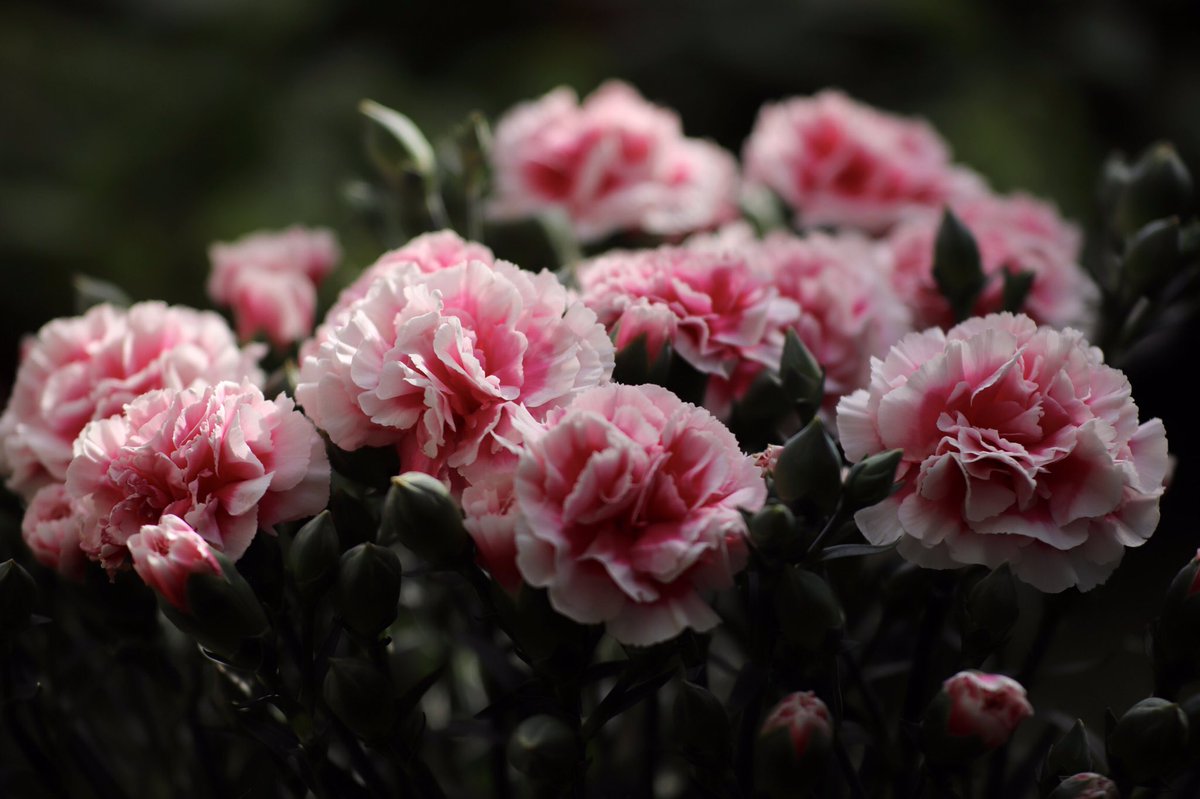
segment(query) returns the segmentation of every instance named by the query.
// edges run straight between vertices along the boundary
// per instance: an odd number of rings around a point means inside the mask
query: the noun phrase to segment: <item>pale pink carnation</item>
[[[764,449],[753,456],[756,465],[760,470],[764,478],[772,476],[776,467],[780,455],[783,449],[783,445],[771,444]]]
[[[261,345],[240,349],[226,322],[215,313],[168,306],[160,302],[142,302],[122,311],[108,305],[97,305],[81,316],[47,322],[23,353],[10,402],[0,420],[0,473],[8,476],[8,487],[28,499],[43,485],[64,480],[72,455],[73,442],[88,422],[120,413],[123,406],[144,392],[161,388],[180,389],[225,380],[263,380],[256,363],[262,352]]]
[[[417,236],[401,247],[386,252],[342,290],[313,337],[302,345],[299,360],[315,355],[322,342],[326,340],[332,331],[346,322],[352,305],[366,296],[374,284],[394,272],[404,272],[414,267],[422,273],[430,273],[469,261],[477,261],[492,265],[495,260],[492,250],[481,244],[465,240],[452,230],[443,230]]]
[[[662,387],[607,385],[582,393],[566,411],[549,420],[547,433],[526,443],[517,470],[515,492],[519,512],[516,531],[519,574],[532,586],[548,588],[550,602],[559,612],[582,624],[604,623],[610,635],[625,644],[648,645],[674,637],[685,629],[708,630],[720,621],[699,592],[728,587],[745,560],[745,525],[739,510],[755,511],[764,504],[767,489],[752,458],[741,453],[733,435],[707,411],[685,403]]]
[[[767,734],[778,729],[786,731],[798,757],[802,757],[807,751],[814,736],[827,742],[833,739],[832,717],[825,703],[811,691],[790,693],[776,705],[768,715],[761,729],[761,734]]]
[[[312,419],[343,449],[396,445],[405,468],[437,475],[470,467],[491,446],[494,432],[519,404],[535,419],[570,401],[579,391],[607,380],[613,367],[613,346],[592,311],[570,298],[552,272],[529,273],[503,261],[492,264],[473,261],[427,274],[413,264],[403,265],[375,283],[367,296],[352,305],[344,323],[336,327],[302,365],[296,396]]]
[[[316,514],[325,507],[329,495],[330,469],[321,436],[285,395],[268,401],[254,385],[224,382],[204,388],[152,391],[128,404],[122,415],[89,423],[74,445],[75,456],[67,473],[67,488],[82,517],[81,540],[84,551],[112,572],[126,563],[128,539],[146,525],[158,525],[166,515],[178,516],[214,547],[235,561],[245,552],[258,530]]]
[[[22,538],[38,562],[72,579],[82,578],[86,564],[86,559],[80,547],[80,518],[74,513],[64,485],[60,483],[50,483],[39,489],[30,501],[22,521]]]
[[[580,240],[593,241],[619,231],[638,231],[661,235],[681,234],[714,226],[736,215],[737,173],[733,157],[707,141],[685,138],[677,114],[648,102],[631,87],[618,81],[603,84],[581,104],[572,90],[562,87],[535,101],[518,105],[497,122],[491,156],[495,185],[492,212],[499,217],[522,217],[550,211],[565,213]]]
[[[697,371],[730,379],[741,366],[777,368],[782,352],[785,327],[796,319],[798,311],[794,303],[781,297],[754,269],[744,255],[731,250],[663,246],[653,250],[615,251],[582,264],[578,273],[583,301],[594,310],[602,323],[616,334],[616,346],[620,350],[644,334],[652,356],[666,342]]]
[[[133,568],[145,583],[156,591],[171,605],[181,611],[188,612],[187,581],[194,574],[221,574],[221,568],[209,543],[178,516],[167,514],[156,524],[147,524],[127,539],[127,545]]]
[[[937,569],[977,563],[993,568],[1009,562],[1016,576],[1042,590],[1053,593],[1075,586],[1084,591],[1104,582],[1119,564],[1125,548],[1143,545],[1156,528],[1168,461],[1164,427],[1158,418],[1141,424],[1124,374],[1104,364],[1100,350],[1089,346],[1079,331],[1039,327],[1025,315],[999,314],[968,320],[945,333],[936,328],[904,337],[883,360],[873,362],[870,386],[841,400],[836,423],[847,458],[852,462],[894,448],[904,452],[897,474],[903,488],[881,503],[856,513],[855,522],[871,544],[899,543],[900,554],[921,565]]]
[[[1039,324],[1087,326],[1098,292],[1080,265],[1081,237],[1077,228],[1060,217],[1055,207],[1026,195],[997,196],[982,194],[954,203],[952,209],[973,234],[978,244],[984,273],[990,278],[973,311],[975,316],[1003,310],[1003,271],[1032,272],[1035,278],[1022,310]],[[893,282],[900,297],[911,307],[917,328],[935,326],[949,327],[955,322],[951,309],[939,290],[932,274],[936,234],[943,218],[940,211],[933,211],[914,217],[895,229],[887,241],[893,257]]]
[[[1033,714],[1033,709],[1026,697],[1026,691],[1018,682],[1006,676],[970,670],[955,674],[944,682],[943,689],[950,701],[946,730],[950,735],[963,738],[968,737],[978,739],[985,749],[995,749],[1008,742],[1016,728],[1022,721]]]
[[[248,235],[234,242],[213,244],[209,251],[211,269],[207,292],[218,305],[231,307],[239,335],[248,340],[261,331],[277,346],[284,347],[307,336],[312,331],[316,304],[316,287],[333,269],[340,257],[340,249],[331,231],[294,226],[279,232],[262,231]]]
[[[744,149],[745,179],[748,185],[770,189],[795,211],[798,224],[805,226],[850,226],[878,234],[921,208],[939,207],[954,195],[978,190],[982,182],[969,173],[952,167],[944,140],[925,122],[887,113],[857,102],[838,91],[828,90],[811,97],[799,97],[763,106]]]

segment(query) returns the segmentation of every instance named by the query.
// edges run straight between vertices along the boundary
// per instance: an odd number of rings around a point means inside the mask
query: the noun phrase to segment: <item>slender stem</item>
[[[658,693],[650,695],[643,703],[643,740],[644,752],[642,782],[645,796],[653,797],[658,764],[659,736],[659,716]]]
[[[839,500],[834,512],[817,536],[812,542],[805,553],[805,559],[808,559],[821,550],[822,545],[829,536],[843,524],[847,516],[843,502]]]
[[[935,590],[928,603],[919,628],[913,658],[913,663],[908,680],[900,723],[916,723],[927,697],[927,689],[933,653],[941,636],[949,604],[943,592]],[[906,754],[904,759],[915,762],[912,743],[906,735],[899,737]],[[906,782],[911,782],[911,776],[901,778]],[[898,789],[897,794],[904,792]]]
[[[866,799],[867,795],[858,773],[855,769],[840,735],[834,735],[834,749],[837,760],[850,788],[851,794],[854,799]]]

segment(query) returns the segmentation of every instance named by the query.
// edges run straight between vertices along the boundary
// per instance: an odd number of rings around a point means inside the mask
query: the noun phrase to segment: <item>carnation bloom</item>
[[[317,284],[331,272],[340,257],[340,250],[332,233],[327,230],[294,226],[282,231],[253,233],[231,243],[216,243],[208,250],[212,267],[208,284],[209,295],[218,305],[231,306],[239,335],[248,340],[261,331],[277,346],[284,347],[307,336],[312,329],[315,313]]]
[[[737,170],[733,157],[712,143],[684,137],[677,115],[647,102],[630,86],[617,82],[605,83],[581,104],[572,90],[562,87],[535,101],[518,105],[497,122],[491,153],[495,185],[492,212],[499,217],[519,217],[550,211],[565,212],[580,240],[593,241],[619,231],[639,231],[662,235],[680,234],[711,227],[736,215]]]
[[[686,629],[709,630],[719,619],[698,592],[728,586],[745,559],[745,526],[739,510],[755,511],[763,505],[767,491],[753,459],[741,453],[733,435],[707,411],[683,402],[662,387],[608,384],[582,393],[566,411],[549,420],[546,433],[526,443],[516,474],[515,493],[518,511],[516,530],[517,566],[527,584],[547,588],[552,605],[561,613],[580,623],[605,623],[609,633],[624,644],[647,645],[671,638]]]
[[[946,732],[955,737],[977,739],[985,749],[995,749],[1007,742],[1018,725],[1034,712],[1026,697],[1026,691],[1018,682],[1006,676],[969,670],[956,674],[944,682],[942,690],[949,699],[949,712],[946,722]]]
[[[495,446],[492,435],[514,414],[527,412],[535,419],[568,402],[579,391],[607,380],[613,367],[613,346],[591,310],[572,300],[551,272],[528,273],[511,264],[473,261],[427,274],[413,264],[402,265],[374,284],[368,295],[351,306],[343,323],[334,327],[302,365],[296,395],[303,408],[339,447],[350,450],[366,446],[397,445],[405,470],[417,470],[440,476],[448,469],[462,470]]]
[[[9,404],[0,420],[0,472],[8,475],[8,487],[28,499],[44,484],[64,481],[72,455],[73,442],[88,422],[120,413],[123,406],[144,392],[161,388],[180,389],[225,380],[263,380],[256,362],[262,351],[260,345],[240,350],[230,328],[218,314],[145,301],[122,311],[108,305],[95,306],[82,316],[55,320],[46,324],[23,354]]]
[[[38,562],[70,578],[80,579],[87,561],[79,545],[80,519],[73,511],[64,485],[60,483],[50,483],[39,489],[30,501],[21,525],[22,537]]]
[[[585,263],[579,269],[582,299],[615,335],[618,350],[644,335],[651,354],[667,343],[698,372],[730,379],[740,369],[777,368],[782,354],[785,327],[797,318],[796,304],[780,297],[764,278],[756,274],[746,257],[733,249],[721,250],[696,247],[663,247],[648,250],[615,251]]]
[[[854,227],[880,233],[918,209],[940,206],[954,195],[977,190],[980,180],[950,165],[948,148],[936,132],[923,121],[892,115],[859,103],[837,91],[828,90],[811,97],[799,97],[763,106],[744,149],[745,179],[748,185],[769,188],[795,211],[798,223],[807,226],[832,225]]]
[[[126,562],[128,539],[146,525],[157,525],[168,515],[178,516],[214,547],[235,561],[244,553],[259,529],[317,514],[325,505],[329,495],[330,468],[320,435],[285,395],[268,401],[255,385],[224,382],[203,389],[163,390],[146,393],[127,405],[122,415],[89,423],[75,443],[75,455],[67,474],[67,488],[82,517],[81,540],[84,551],[112,572]]]
[[[126,541],[133,567],[142,580],[174,607],[183,612],[188,612],[187,580],[196,573],[221,574],[221,568],[208,542],[179,517],[166,513],[158,524],[146,524]]]
[[[871,544],[898,543],[902,556],[932,569],[979,563],[993,569],[1008,561],[1017,576],[1046,592],[1058,592],[1074,585],[1085,591],[1105,581],[1121,560],[1125,547],[1142,545],[1155,530],[1168,462],[1166,436],[1160,420],[1141,423],[1124,374],[1104,364],[1100,351],[1089,346],[1078,331],[1039,327],[1025,315],[999,314],[964,322],[945,333],[936,328],[904,337],[882,361],[873,361],[870,386],[841,400],[836,421],[845,453],[852,462],[894,448],[903,452],[897,475],[903,487],[885,501],[856,513],[855,521]]]
[[[1077,227],[1063,220],[1053,206],[1025,195],[997,196],[982,194],[953,203],[953,210],[977,240],[984,273],[990,278],[974,309],[974,316],[1002,310],[1004,273],[1032,272],[1034,280],[1022,310],[1038,323],[1060,327],[1086,324],[1097,291],[1080,265],[1081,238]],[[886,242],[892,254],[893,282],[899,296],[911,307],[917,328],[952,325],[955,317],[933,278],[934,245],[943,214],[937,210],[912,217],[893,231]]]
[[[804,756],[807,751],[814,736],[827,742],[832,740],[833,735],[831,715],[826,704],[811,691],[790,693],[774,707],[768,715],[762,726],[761,733],[767,734],[777,729],[781,729],[787,732],[798,757]]]

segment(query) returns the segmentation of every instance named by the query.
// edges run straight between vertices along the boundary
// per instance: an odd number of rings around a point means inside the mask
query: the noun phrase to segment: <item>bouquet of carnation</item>
[[[1162,578],[1161,612],[1148,637],[1153,694],[1089,727],[1034,690],[1040,675],[1093,668],[1046,657],[1060,627],[1155,531],[1173,467],[1163,422],[1140,415],[1121,367],[1167,336],[1200,300],[1200,230],[1189,172],[1167,144],[1105,164],[1089,241],[1046,200],[994,191],[926,123],[868,107],[835,90],[762,107],[740,158],[685,133],[679,117],[614,81],[581,100],[567,88],[515,107],[491,125],[477,114],[433,143],[408,117],[364,101],[375,180],[358,183],[352,197],[388,249],[369,267],[348,270],[332,231],[298,226],[212,245],[208,296],[218,311],[126,300],[118,287],[90,278],[77,284],[80,315],[51,321],[26,339],[0,427],[7,560],[0,567],[0,794],[27,797],[897,797],[1200,796],[1200,556]],[[317,290],[331,275],[341,290],[330,305]]]

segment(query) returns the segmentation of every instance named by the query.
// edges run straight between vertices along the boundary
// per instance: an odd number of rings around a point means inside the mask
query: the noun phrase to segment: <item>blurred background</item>
[[[135,299],[201,302],[209,242],[295,222],[332,226],[342,238],[351,267],[371,262],[382,245],[355,221],[342,191],[350,180],[369,175],[357,102],[366,96],[404,111],[431,133],[441,132],[476,108],[493,115],[562,83],[586,93],[609,76],[631,80],[648,98],[679,110],[689,135],[709,136],[737,153],[764,101],[834,86],[886,109],[925,116],[943,133],[959,159],[980,171],[1000,190],[1022,189],[1053,199],[1069,216],[1086,221],[1099,165],[1111,150],[1135,154],[1156,139],[1174,140],[1194,172],[1200,170],[1200,5],[1193,1],[909,0],[645,0],[394,2],[350,0],[4,0],[0,12],[0,398],[6,394],[20,336],[72,310],[71,275],[82,273],[118,283]],[[1150,678],[1138,653],[1167,581],[1198,546],[1196,476],[1200,470],[1194,402],[1178,385],[1177,360],[1194,367],[1195,324],[1154,357],[1129,367],[1143,417],[1162,416],[1180,465],[1159,534],[1103,589],[1090,593],[1055,647],[1078,655],[1077,674],[1050,675],[1042,684],[1070,714],[1087,713],[1093,729],[1101,729],[1095,690],[1118,712],[1150,691]],[[1097,651],[1114,636],[1093,634],[1100,625],[1125,633],[1120,651]]]

